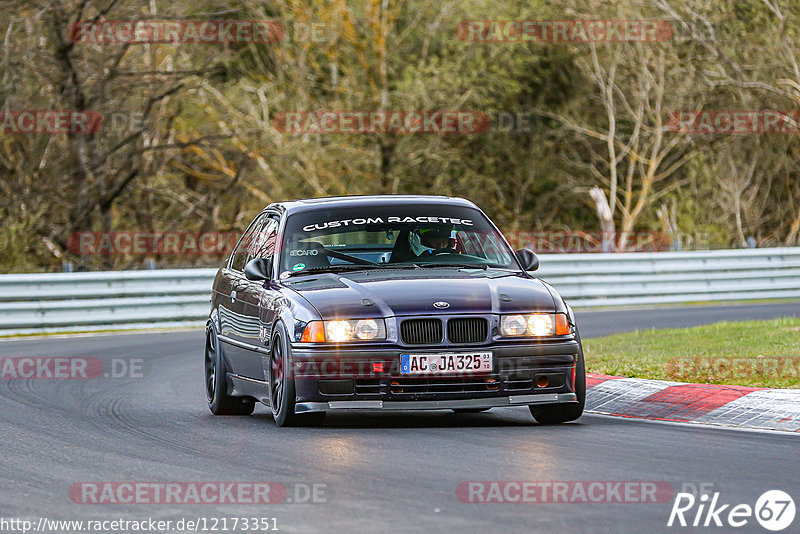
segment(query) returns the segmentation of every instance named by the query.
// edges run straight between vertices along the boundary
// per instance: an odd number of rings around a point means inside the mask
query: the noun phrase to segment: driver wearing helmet
[[[432,255],[441,250],[455,253],[453,236],[454,231],[451,226],[438,226],[413,230],[409,235],[409,243],[411,252],[418,257],[425,255]]]

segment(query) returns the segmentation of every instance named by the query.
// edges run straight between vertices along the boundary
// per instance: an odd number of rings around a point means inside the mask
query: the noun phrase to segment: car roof
[[[264,209],[278,210],[287,214],[333,207],[340,208],[370,206],[408,203],[413,204],[447,205],[477,208],[475,204],[467,199],[456,197],[425,195],[354,195],[348,196],[323,197],[297,200],[270,204]]]

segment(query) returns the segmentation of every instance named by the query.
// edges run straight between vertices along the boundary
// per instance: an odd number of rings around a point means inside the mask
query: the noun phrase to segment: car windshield
[[[402,267],[414,268],[427,266],[519,269],[513,253],[501,235],[479,210],[463,206],[435,205],[394,204],[390,206],[382,205],[322,209],[294,214],[287,218],[280,260],[281,276],[317,271]]]

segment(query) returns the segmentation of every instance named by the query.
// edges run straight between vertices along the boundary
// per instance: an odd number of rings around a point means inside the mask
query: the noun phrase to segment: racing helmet
[[[443,248],[454,248],[455,240],[455,231],[452,226],[444,225],[431,226],[433,227],[415,228],[409,234],[409,243],[411,252],[417,256],[427,253],[433,253],[435,250]]]

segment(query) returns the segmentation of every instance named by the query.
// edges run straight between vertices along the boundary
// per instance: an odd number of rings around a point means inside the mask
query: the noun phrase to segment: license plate
[[[476,352],[474,353],[439,353],[417,354],[401,354],[401,374],[413,375],[424,374],[479,373],[489,373],[493,370],[492,352]]]

